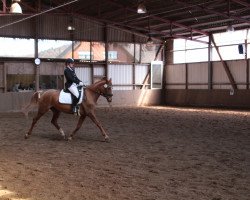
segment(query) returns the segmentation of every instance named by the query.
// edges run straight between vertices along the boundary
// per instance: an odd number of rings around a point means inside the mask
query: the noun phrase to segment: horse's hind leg
[[[68,140],[72,140],[75,134],[81,127],[86,117],[86,115],[84,114],[82,114],[79,119],[76,127],[73,132],[69,135]]]
[[[25,134],[25,139],[27,139],[31,134],[34,127],[37,122],[47,111],[45,112],[41,112],[39,109],[37,114],[33,119],[33,121],[31,126],[28,132],[28,133]]]
[[[56,108],[51,108],[52,112],[53,112],[53,116],[51,122],[59,131],[63,138],[65,139],[65,134],[62,128],[58,125],[57,121],[59,117],[61,112],[55,109]]]

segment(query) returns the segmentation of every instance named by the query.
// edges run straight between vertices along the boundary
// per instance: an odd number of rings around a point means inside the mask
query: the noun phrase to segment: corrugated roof
[[[84,38],[91,40],[105,40],[104,31],[107,26],[112,28],[109,32],[109,39],[123,41],[133,40],[138,35],[141,41],[146,42],[139,36],[143,35],[146,37],[151,36],[160,40],[176,37],[191,39],[202,36],[209,35],[210,33],[225,32],[228,25],[232,25],[235,30],[250,28],[250,4],[248,0],[172,0],[168,1],[164,0],[113,0],[93,0],[89,1],[83,0],[74,1],[56,0],[43,0],[39,1],[31,0],[22,0],[21,5],[23,9],[23,13],[29,16],[47,11],[53,9],[49,14],[57,15],[60,14],[73,18],[75,25],[82,31],[74,33],[77,39]],[[143,2],[147,10],[146,14],[138,14],[137,11],[138,2]],[[51,21],[47,20],[48,24],[43,23],[43,25],[53,26]],[[127,30],[123,34],[119,30]],[[6,0],[8,7],[11,2]],[[67,25],[68,19],[63,21]],[[62,21],[59,25],[63,23]]]

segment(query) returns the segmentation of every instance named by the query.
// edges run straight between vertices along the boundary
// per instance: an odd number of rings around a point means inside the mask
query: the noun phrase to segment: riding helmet
[[[70,58],[69,57],[66,61],[66,64],[74,63],[74,59]]]

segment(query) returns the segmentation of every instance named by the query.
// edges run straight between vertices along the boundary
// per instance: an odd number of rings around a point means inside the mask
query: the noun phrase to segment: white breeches
[[[77,86],[74,82],[68,89],[77,99],[79,97],[79,93],[77,87]]]

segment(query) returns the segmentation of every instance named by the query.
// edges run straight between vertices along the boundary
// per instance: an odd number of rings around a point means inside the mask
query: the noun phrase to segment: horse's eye
[[[107,88],[109,86],[106,84],[104,84],[104,88]]]

